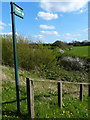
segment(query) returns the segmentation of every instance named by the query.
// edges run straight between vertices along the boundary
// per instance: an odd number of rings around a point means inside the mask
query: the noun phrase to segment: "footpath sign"
[[[24,14],[23,9],[14,3],[13,4],[13,10],[14,14],[18,16],[19,17],[23,18],[24,16]]]
[[[20,103],[19,90],[18,76],[18,69],[17,56],[16,44],[17,46],[16,42],[17,44],[16,40],[15,27],[15,15],[21,18],[25,17],[24,16],[24,13],[22,8],[17,5],[13,2],[10,2],[11,6],[11,11],[12,25],[12,32],[13,42],[13,46],[14,60],[15,74],[15,80],[16,88],[16,92],[17,106],[17,112],[20,113]]]

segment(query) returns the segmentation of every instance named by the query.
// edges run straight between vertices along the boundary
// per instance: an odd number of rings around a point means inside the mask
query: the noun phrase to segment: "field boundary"
[[[38,80],[27,78],[26,77],[26,82],[27,96],[27,103],[28,113],[30,118],[34,118],[34,82],[52,82],[57,83],[57,87],[58,97],[57,98],[58,102],[58,106],[61,110],[62,108],[62,85],[63,83],[70,84],[75,84],[80,85],[80,96],[79,97],[80,101],[83,101],[83,85],[87,85],[88,87],[88,97],[90,97],[90,83],[86,83],[74,82],[69,82],[61,81],[51,80],[47,80],[41,79],[43,80],[37,79]]]
[[[71,82],[65,81],[55,80],[43,79],[33,79],[29,78],[29,80],[32,80],[34,82],[55,82],[55,83],[59,82],[71,84],[81,84],[86,85],[90,85],[90,83],[78,82]]]

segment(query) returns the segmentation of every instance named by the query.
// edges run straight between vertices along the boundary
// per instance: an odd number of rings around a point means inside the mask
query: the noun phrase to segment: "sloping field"
[[[86,58],[90,58],[89,49],[90,51],[90,46],[76,46],[78,47],[73,47],[71,51],[70,49],[67,53],[66,51],[66,55],[77,56]]]

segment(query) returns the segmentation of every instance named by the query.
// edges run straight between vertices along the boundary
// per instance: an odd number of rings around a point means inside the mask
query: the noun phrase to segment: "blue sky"
[[[55,2],[57,3],[51,2],[49,4],[48,0],[45,3],[41,2],[16,2],[16,4],[17,4],[24,9],[24,13],[25,13],[24,19],[18,18],[20,17],[15,16],[15,20],[16,32],[25,36],[30,36],[33,42],[40,41],[46,43],[52,43],[58,40],[69,42],[70,42],[73,40],[77,40],[81,41],[89,39],[88,38],[88,6],[87,1],[89,0],[83,0],[87,2],[81,3],[82,2],[74,3],[76,2],[65,3]],[[0,33],[3,34],[10,34],[12,30],[11,25],[11,15],[10,13],[11,11],[9,2],[2,2],[2,21],[0,18]]]

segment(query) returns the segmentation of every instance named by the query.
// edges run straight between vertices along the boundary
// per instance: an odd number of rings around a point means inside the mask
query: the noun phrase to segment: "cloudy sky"
[[[90,0],[56,0],[52,2],[51,1],[51,0],[40,0],[40,2],[16,2],[16,4],[17,4],[24,9],[24,13],[25,13],[24,19],[18,18],[20,17],[15,16],[15,19],[16,33],[22,34],[26,36],[30,36],[34,42],[39,41],[46,43],[52,43],[57,40],[59,40],[69,42],[76,40],[82,41],[88,39],[88,1]],[[12,33],[11,22],[11,16],[10,12],[11,12],[10,6],[10,2],[2,2],[2,4],[0,3],[1,8],[2,6],[2,12],[0,8],[0,10],[2,14],[2,19],[0,19],[0,34],[10,34]]]

